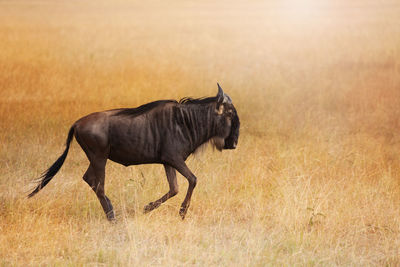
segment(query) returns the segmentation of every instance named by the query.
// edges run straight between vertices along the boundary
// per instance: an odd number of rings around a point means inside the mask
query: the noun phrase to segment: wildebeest
[[[108,219],[112,221],[115,217],[111,202],[105,194],[105,166],[108,159],[126,166],[133,165],[154,163],[163,164],[169,185],[169,191],[159,199],[145,206],[144,212],[149,212],[158,207],[164,202],[178,193],[178,186],[176,176],[176,170],[186,177],[189,183],[187,193],[179,212],[180,216],[184,219],[190,203],[191,196],[197,182],[197,178],[185,164],[185,160],[198,148],[209,141],[220,151],[224,149],[235,149],[238,142],[240,122],[235,108],[230,97],[225,94],[218,83],[218,94],[214,97],[194,99],[190,98],[183,98],[178,102],[174,100],[162,100],[153,102],[134,108],[115,109],[106,111],[93,113],[81,118],[72,125],[69,131],[64,152],[39,179],[39,184],[29,196],[33,196],[45,186],[58,172],[65,160],[72,140],[74,136],[89,159],[90,164],[83,177],[96,194]]]

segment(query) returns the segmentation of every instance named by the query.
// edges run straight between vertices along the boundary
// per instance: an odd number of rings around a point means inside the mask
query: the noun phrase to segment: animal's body
[[[186,98],[178,102],[173,100],[164,100],[148,103],[137,108],[125,109],[117,109],[93,113],[81,118],[72,125],[69,131],[65,151],[51,167],[40,178],[39,184],[28,197],[32,197],[48,183],[60,169],[66,158],[70,144],[74,136],[88,157],[90,164],[83,178],[95,192],[109,221],[115,218],[113,208],[110,201],[105,194],[104,186],[105,178],[105,166],[108,159],[126,166],[139,164],[158,163],[164,165],[170,189],[164,196],[154,202],[149,203],[145,208],[146,213],[158,207],[168,199],[178,193],[178,186],[176,178],[176,170],[188,179],[189,185],[186,197],[181,206],[180,215],[184,218],[190,203],[191,196],[197,182],[196,176],[190,171],[185,162],[188,156],[205,143],[211,141],[218,150],[235,148],[238,142],[240,122],[230,97],[226,95],[218,85],[218,93],[216,97],[197,99]]]

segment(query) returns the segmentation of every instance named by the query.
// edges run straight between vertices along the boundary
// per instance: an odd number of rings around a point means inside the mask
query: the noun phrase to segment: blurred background
[[[122,265],[143,263],[149,265],[264,265],[268,264],[343,265],[399,265],[400,229],[400,189],[399,159],[400,137],[400,4],[395,0],[372,1],[287,0],[281,1],[83,1],[19,1],[0,1],[0,232],[0,264],[11,265],[59,264],[64,265]],[[34,185],[31,181],[52,164],[62,152],[68,129],[78,118],[92,112],[121,107],[134,107],[153,100],[211,96],[217,93],[217,81],[232,98],[241,120],[241,132],[238,149],[221,153],[209,149],[199,156],[189,159],[188,165],[199,178],[187,219],[182,223],[178,218],[178,209],[187,188],[187,181],[180,176],[180,194],[149,215],[140,214],[144,205],[165,193],[168,187],[161,166],[151,165],[126,168],[110,162],[107,166],[106,190],[115,207],[119,223],[115,226],[109,226],[94,194],[81,178],[89,163],[75,141],[61,171],[43,191],[30,201],[24,198]]]

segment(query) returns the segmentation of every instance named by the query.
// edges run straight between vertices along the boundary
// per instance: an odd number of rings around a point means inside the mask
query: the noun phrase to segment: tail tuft
[[[37,193],[45,186],[46,186],[51,179],[55,176],[60,169],[64,162],[67,156],[69,150],[70,144],[72,140],[74,132],[74,127],[72,126],[69,131],[66,143],[66,147],[63,153],[50,167],[50,168],[45,171],[42,176],[39,177],[39,183],[37,187],[28,195],[28,199],[32,197]]]

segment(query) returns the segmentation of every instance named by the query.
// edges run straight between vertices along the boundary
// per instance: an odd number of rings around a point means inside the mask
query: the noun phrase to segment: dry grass
[[[0,1],[0,265],[36,266],[41,265],[132,265],[197,265],[201,266],[328,265],[400,265],[400,5],[394,1],[306,1],[298,7],[295,0],[262,2],[164,1],[21,1]],[[179,175],[180,193],[151,214],[142,215],[142,207],[167,192],[167,183],[162,167],[157,165],[138,166],[126,168],[110,162],[107,166],[106,190],[115,207],[118,219],[116,224],[108,223],[95,196],[81,178],[88,164],[84,154],[75,141],[61,171],[44,190],[32,199],[26,199],[26,193],[34,186],[31,182],[61,154],[69,126],[78,118],[90,112],[119,107],[132,107],[156,99],[178,99],[185,96],[204,96],[216,94],[216,80],[230,94],[238,110],[242,124],[238,150],[220,153],[209,149],[199,156],[189,159],[188,164],[199,179],[187,218],[182,222],[177,213],[187,187],[186,180]]]

